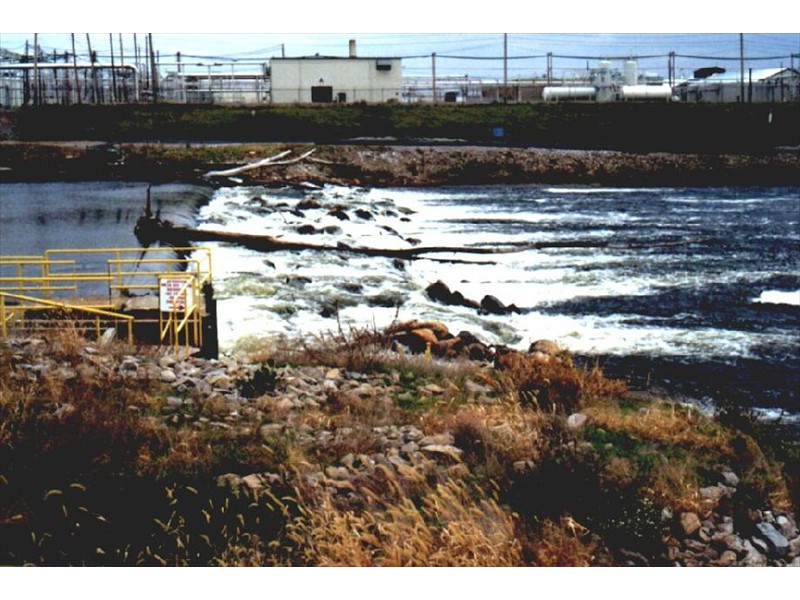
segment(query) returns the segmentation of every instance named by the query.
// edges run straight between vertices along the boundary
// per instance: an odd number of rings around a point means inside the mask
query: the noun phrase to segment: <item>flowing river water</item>
[[[283,336],[311,336],[350,327],[385,327],[394,320],[421,319],[442,321],[453,331],[469,330],[485,342],[524,349],[536,339],[552,339],[587,361],[597,361],[607,373],[707,405],[732,401],[800,424],[800,188],[609,188],[525,185],[505,186],[370,189],[328,186],[317,189],[246,187],[207,188],[175,184],[152,187],[153,209],[177,224],[207,229],[276,236],[284,240],[319,244],[381,247],[501,245],[508,248],[536,242],[608,242],[608,246],[528,250],[485,256],[451,252],[405,261],[332,252],[261,253],[222,243],[203,244],[212,247],[221,350],[230,351]],[[147,184],[89,183],[5,184],[0,187],[0,251],[5,254],[32,254],[54,247],[137,246],[132,229],[143,207]],[[470,307],[441,305],[428,297],[424,289],[438,279],[472,300],[491,295],[521,310],[504,315],[482,314]]]

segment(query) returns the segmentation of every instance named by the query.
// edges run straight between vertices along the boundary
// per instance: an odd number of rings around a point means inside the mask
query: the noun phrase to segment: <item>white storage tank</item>
[[[595,98],[596,90],[593,86],[548,86],[543,89],[543,99],[546,101],[571,100],[592,100]]]
[[[632,59],[625,61],[623,71],[623,77],[624,85],[633,86],[638,85],[638,62]]]
[[[660,85],[622,85],[622,98],[624,101],[647,100],[660,100],[667,101],[671,100],[673,94],[672,89],[668,84]]]

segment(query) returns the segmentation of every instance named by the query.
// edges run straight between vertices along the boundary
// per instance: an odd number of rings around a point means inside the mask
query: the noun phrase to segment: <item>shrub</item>
[[[498,360],[501,369],[522,403],[544,410],[571,413],[590,403],[608,400],[623,394],[626,388],[623,382],[606,378],[598,367],[588,369],[576,366],[564,355],[543,360],[537,356],[512,353]]]

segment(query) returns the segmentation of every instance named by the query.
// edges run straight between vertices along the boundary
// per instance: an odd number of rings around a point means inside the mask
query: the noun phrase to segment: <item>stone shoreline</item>
[[[241,436],[256,434],[264,444],[278,445],[289,435],[315,454],[341,457],[333,464],[300,474],[287,471],[220,473],[216,485],[258,491],[274,483],[298,485],[350,495],[354,503],[357,482],[374,478],[377,470],[388,470],[401,479],[412,476],[459,478],[471,475],[452,430],[434,431],[417,422],[399,422],[388,425],[364,425],[362,431],[338,427],[301,425],[302,415],[345,407],[354,410],[372,405],[371,411],[384,411],[391,397],[445,398],[454,391],[432,383],[406,381],[401,371],[370,373],[323,366],[277,366],[240,356],[208,360],[168,353],[128,354],[111,353],[104,343],[88,344],[80,350],[80,361],[64,360],[50,354],[44,338],[13,338],[8,344],[14,376],[31,382],[46,377],[67,383],[94,379],[149,380],[168,389],[160,418],[160,427],[224,431]],[[746,514],[730,510],[734,498],[738,498],[739,478],[731,469],[719,468],[717,483],[697,489],[700,511],[674,511],[666,506],[661,513],[664,549],[661,563],[676,566],[800,566],[800,532],[791,513],[774,512],[767,507],[752,507]],[[464,392],[476,406],[499,402],[498,391],[484,381],[471,378],[464,382]],[[649,566],[647,558],[623,548],[620,557],[608,563],[620,566]],[[407,326],[422,340],[444,326],[414,322]],[[567,430],[577,430],[591,423],[591,417],[576,412],[566,419]],[[514,476],[524,478],[534,463],[523,459],[514,463]],[[573,444],[568,435],[563,443],[577,453],[595,452],[591,443]],[[502,423],[492,428],[492,435],[503,436],[512,425]],[[55,407],[58,415],[74,410],[68,402]],[[542,356],[540,360],[559,360],[554,356]]]
[[[77,141],[73,142],[0,142],[0,181],[11,182],[72,180],[186,181],[211,182],[204,175],[207,171],[253,162],[289,149],[294,157],[314,147],[313,159],[286,165],[266,167],[248,172],[241,178],[252,183],[274,185],[303,183],[380,186],[424,186],[512,184],[558,184],[632,186],[657,186],[800,185],[800,153],[794,149],[765,154],[707,154],[637,153],[597,150],[573,150],[492,146],[347,144],[314,146],[309,144],[107,144],[102,142]],[[230,184],[229,180],[217,179],[212,182],[218,185]]]

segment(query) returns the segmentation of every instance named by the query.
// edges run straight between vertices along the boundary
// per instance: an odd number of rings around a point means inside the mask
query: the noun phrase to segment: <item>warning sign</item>
[[[174,310],[183,311],[189,311],[193,309],[193,287],[190,282],[187,286],[187,282],[193,279],[193,275],[171,275],[169,276],[162,276],[159,280],[159,300],[160,310],[166,312],[170,312]]]

